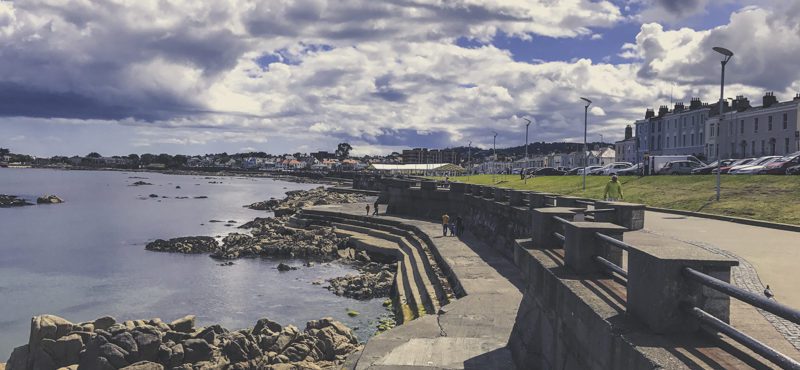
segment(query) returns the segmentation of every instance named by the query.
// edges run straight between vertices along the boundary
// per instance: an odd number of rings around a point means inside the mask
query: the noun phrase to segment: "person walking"
[[[369,216],[370,214],[370,206],[368,203],[366,206],[366,215]]]
[[[463,233],[463,220],[461,216],[457,214],[455,222],[456,236],[460,237]]]
[[[443,230],[442,228],[443,234],[443,236],[447,236],[447,232],[449,227],[449,222],[450,218],[446,213],[442,215],[442,224]]]
[[[376,216],[378,215],[379,211],[379,204],[377,200],[376,200],[373,206],[374,210],[373,211],[373,215]]]
[[[618,179],[617,175],[612,175],[610,181],[606,184],[603,196],[603,198],[609,201],[616,201],[624,199],[623,190],[622,186]]]

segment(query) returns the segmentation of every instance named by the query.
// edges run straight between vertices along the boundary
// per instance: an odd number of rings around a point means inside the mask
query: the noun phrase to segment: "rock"
[[[173,252],[189,254],[200,253],[209,253],[217,251],[219,248],[219,244],[214,238],[205,236],[195,236],[191,237],[180,237],[167,240],[159,239],[156,240],[147,244],[145,250],[156,251]]]
[[[62,199],[55,195],[45,195],[47,196],[38,197],[37,200],[37,204],[54,204],[63,203]]]
[[[185,354],[182,344],[176,344],[170,348],[171,352],[169,359],[168,366],[173,367],[178,366],[183,363]]]
[[[46,339],[42,340],[42,347],[50,356],[56,365],[56,366],[63,367],[78,363],[80,359],[80,352],[83,347],[83,340],[80,334],[70,334],[54,341],[51,339]]]
[[[251,332],[254,335],[270,335],[274,333],[280,333],[282,330],[282,326],[279,324],[267,318],[259,319]]]
[[[121,369],[122,370],[164,370],[164,367],[160,364],[148,361],[142,361],[132,364]]]
[[[277,267],[278,270],[283,272],[292,270],[296,270],[299,268],[292,266],[290,266],[283,263],[279,263],[279,264]]]
[[[14,348],[6,364],[6,370],[26,370],[29,354],[29,346],[30,345],[27,344]]]
[[[229,261],[221,263],[220,262],[219,266],[231,266],[235,264],[233,261]]]
[[[158,198],[158,195],[156,194],[149,194],[149,197],[152,198]]]
[[[210,360],[213,351],[213,347],[204,340],[200,339],[190,339],[183,342],[184,352],[184,362],[191,363],[202,361],[206,361]]]
[[[40,315],[32,318],[29,340],[30,350],[30,354],[36,354],[36,350],[39,348],[40,344],[43,339],[50,339],[55,340],[67,334],[75,329],[75,325],[68,321],[60,317],[52,315]]]
[[[195,315],[188,315],[184,317],[173,321],[169,325],[174,331],[188,333],[192,333],[195,323]]]
[[[161,344],[162,343],[160,333],[158,329],[150,329],[146,327],[141,327],[132,331],[133,337],[137,345],[139,354],[139,359],[146,361],[156,361],[158,357],[158,351]]]
[[[115,335],[111,338],[111,342],[124,350],[128,353],[128,357],[125,359],[129,362],[135,362],[139,360],[139,350],[138,345],[134,339],[132,333],[127,331],[123,331]]]
[[[121,368],[126,366],[130,363],[125,358],[130,354],[120,347],[115,344],[111,343],[107,343],[99,346],[99,351],[100,355],[106,359],[110,364],[116,368]]]
[[[137,181],[131,184],[130,186],[141,186],[152,185],[154,184],[143,181],[139,180],[141,181]]]
[[[116,320],[112,317],[108,316],[104,316],[93,321],[94,327],[95,329],[106,330],[111,326],[115,324]]]
[[[206,199],[209,197],[207,196],[195,196],[192,198],[197,199]]]
[[[30,205],[34,204],[27,201],[16,196],[10,195],[0,194],[0,208],[15,207],[25,206]]]
[[[176,186],[175,189],[181,189],[181,186]]]

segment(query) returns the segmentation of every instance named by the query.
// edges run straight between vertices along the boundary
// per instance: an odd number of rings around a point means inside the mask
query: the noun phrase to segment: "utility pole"
[[[714,47],[713,50],[725,56],[725,59],[721,61],[721,82],[720,89],[719,112],[718,126],[722,124],[722,122],[724,111],[724,90],[725,68],[728,61],[732,58],[733,54],[730,50],[720,47]],[[717,162],[716,189],[716,200],[720,201],[721,185],[721,159],[718,153],[716,156]],[[721,151],[716,152],[720,153]]]
[[[592,102],[586,98],[582,97],[580,98],[586,102],[585,108],[584,131],[584,145],[583,149],[584,153],[583,180],[583,190],[585,193],[586,187],[586,173],[588,162],[588,149],[587,142],[588,120],[588,108]]]

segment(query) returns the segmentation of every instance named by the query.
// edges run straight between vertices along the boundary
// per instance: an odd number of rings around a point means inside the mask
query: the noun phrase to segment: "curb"
[[[795,225],[771,222],[752,219],[729,216],[720,215],[698,212],[679,210],[647,206],[646,205],[646,210],[650,211],[674,214],[725,221],[755,226],[787,231],[800,232],[800,225]]]

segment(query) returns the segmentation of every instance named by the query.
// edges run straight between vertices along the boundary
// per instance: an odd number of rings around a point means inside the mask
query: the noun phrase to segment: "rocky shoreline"
[[[32,205],[34,204],[25,200],[13,195],[0,194],[0,208],[18,207]]]
[[[28,370],[49,369],[80,370],[109,369],[141,370],[240,369],[269,369],[276,370],[305,369],[338,369],[348,356],[362,348],[352,330],[343,324],[331,318],[309,321],[302,331],[293,325],[284,326],[266,318],[258,320],[253,327],[232,331],[218,325],[195,327],[195,316],[189,315],[166,324],[160,318],[119,322],[111,317],[103,317],[93,321],[74,324],[60,317],[52,315],[42,315],[32,318],[29,343],[14,349],[6,365],[5,370]]]
[[[366,198],[364,195],[356,194],[328,192],[324,187],[320,187],[310,190],[299,190],[286,192],[286,197],[282,199],[272,199],[253,203],[245,206],[245,207],[256,210],[273,211],[276,216],[290,215],[296,213],[299,209],[310,206],[319,205],[351,203],[364,202]]]

